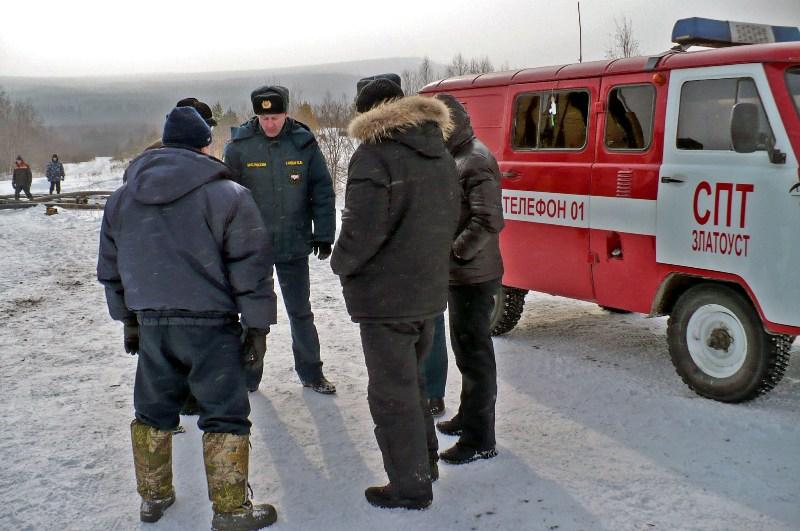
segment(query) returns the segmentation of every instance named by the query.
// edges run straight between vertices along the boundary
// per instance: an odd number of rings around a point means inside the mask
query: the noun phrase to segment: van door
[[[509,99],[512,122],[510,139],[504,149],[500,167],[503,177],[503,204],[506,227],[501,233],[501,246],[505,270],[504,283],[511,286],[587,300],[593,300],[588,230],[588,194],[594,150],[593,143],[595,124],[590,112],[599,88],[598,79],[582,79],[568,81],[514,85],[510,88]]]
[[[592,174],[590,202],[590,247],[596,258],[592,273],[597,304],[605,307],[649,313],[653,297],[663,277],[655,263],[656,199],[658,188],[658,174],[662,155],[663,137],[654,134],[655,124],[663,122],[666,103],[666,85],[653,84],[651,72],[604,77],[601,86],[601,103],[598,107],[597,155]]]
[[[800,255],[797,237],[800,226],[800,203],[788,191],[798,180],[798,165],[761,63],[671,71],[665,126],[664,161],[660,173],[657,207],[657,232],[656,255],[659,262],[732,275],[750,290],[766,321],[784,325],[800,326],[800,282],[795,281]],[[753,141],[735,151],[731,128],[731,118],[736,113],[747,118]],[[768,155],[773,146],[783,154]]]

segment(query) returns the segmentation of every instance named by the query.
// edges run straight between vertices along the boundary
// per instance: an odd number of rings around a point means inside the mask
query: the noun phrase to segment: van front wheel
[[[494,296],[494,306],[491,317],[490,325],[491,335],[496,336],[504,334],[513,329],[516,325],[521,317],[524,305],[524,300],[528,290],[519,289],[505,286],[501,286]]]
[[[749,400],[774,388],[781,379],[788,364],[790,343],[787,336],[769,334],[764,330],[759,317],[749,300],[733,289],[720,285],[702,284],[689,289],[678,300],[669,318],[667,334],[670,356],[677,372],[688,386],[702,396],[725,402],[740,402]]]

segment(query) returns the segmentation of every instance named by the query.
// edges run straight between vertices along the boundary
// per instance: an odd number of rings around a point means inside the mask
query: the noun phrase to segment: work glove
[[[137,321],[131,321],[124,324],[124,346],[126,353],[133,355],[139,354],[139,327]]]
[[[266,351],[266,341],[267,329],[253,328],[246,328],[243,337],[243,347],[242,362],[247,367],[254,367],[262,364]]]
[[[332,252],[332,248],[331,243],[325,242],[314,241],[311,243],[313,254],[317,256],[319,260],[326,260],[330,256]]]

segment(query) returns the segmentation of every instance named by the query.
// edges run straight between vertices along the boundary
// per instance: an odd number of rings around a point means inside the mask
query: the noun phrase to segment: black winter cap
[[[405,96],[401,87],[401,79],[399,75],[391,73],[387,73],[363,78],[357,82],[356,110],[361,113],[365,112],[377,105],[387,100],[399,98]]]
[[[182,99],[176,103],[175,107],[191,107],[195,108],[207,124],[211,127],[217,126],[217,122],[213,117],[212,109],[205,103],[193,97],[192,97]]]
[[[199,149],[208,146],[212,140],[211,129],[194,107],[176,107],[169,112],[165,123],[162,138],[162,143],[166,145],[181,145]]]
[[[289,104],[289,91],[286,87],[275,85],[273,86],[263,86],[256,89],[251,93],[251,100],[255,114],[278,114],[287,112]]]

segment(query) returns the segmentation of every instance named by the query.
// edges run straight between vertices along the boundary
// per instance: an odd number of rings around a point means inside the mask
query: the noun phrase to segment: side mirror
[[[751,153],[757,150],[758,144],[758,136],[759,115],[758,108],[755,104],[749,103],[738,103],[733,106],[731,115],[730,128],[731,137],[734,150],[739,153]]]

